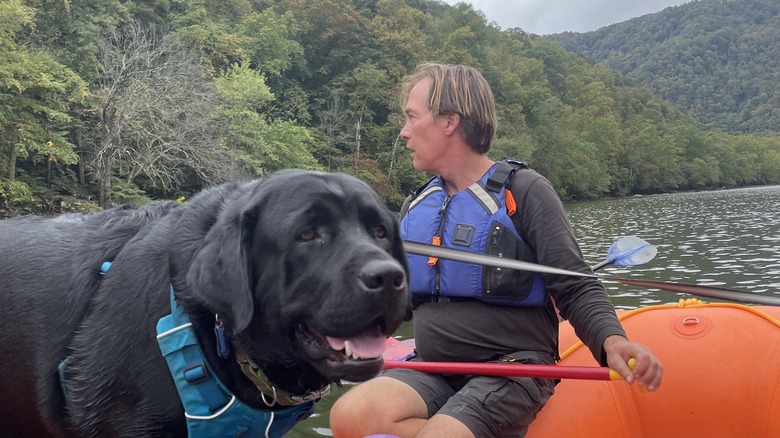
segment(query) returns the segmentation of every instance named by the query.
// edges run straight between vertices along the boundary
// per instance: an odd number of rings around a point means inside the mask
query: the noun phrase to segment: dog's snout
[[[388,292],[401,291],[405,290],[406,284],[405,274],[400,265],[393,261],[389,260],[376,260],[368,262],[364,265],[361,271],[360,279],[368,292]]]

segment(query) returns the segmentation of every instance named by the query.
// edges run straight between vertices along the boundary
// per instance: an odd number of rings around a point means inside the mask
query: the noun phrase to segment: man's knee
[[[360,409],[365,406],[353,400],[357,399],[354,392],[356,388],[353,388],[344,394],[335,402],[330,411],[330,427],[335,436],[340,437],[346,437],[357,436],[357,429],[360,419],[365,419],[366,415]]]
[[[330,410],[330,427],[335,437],[341,438],[362,437],[378,433],[388,433],[396,428],[399,422],[412,418],[427,418],[425,404],[416,392],[410,386],[395,379],[387,377],[378,377],[355,386],[340,397]]]
[[[342,395],[334,404],[330,411],[330,427],[335,437],[343,438],[358,437],[365,437],[371,430],[381,426],[376,423],[379,419],[378,415],[382,412],[380,403],[381,383],[371,380],[355,386]]]

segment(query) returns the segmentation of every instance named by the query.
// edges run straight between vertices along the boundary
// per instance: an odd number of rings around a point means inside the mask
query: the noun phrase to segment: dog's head
[[[407,263],[397,220],[374,191],[358,179],[345,175],[290,170],[278,172],[264,179],[241,199],[227,202],[209,231],[187,274],[187,282],[194,297],[227,321],[234,343],[277,384],[289,392],[317,388],[327,381],[361,381],[376,376],[381,369],[385,341],[411,314]]]

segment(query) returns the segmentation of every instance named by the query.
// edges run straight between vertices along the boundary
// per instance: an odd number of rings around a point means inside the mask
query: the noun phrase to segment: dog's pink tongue
[[[354,337],[348,338],[336,338],[327,336],[326,338],[330,345],[335,350],[347,349],[347,355],[353,357],[366,359],[380,357],[384,352],[386,345],[386,338],[378,333],[374,333],[367,331]]]

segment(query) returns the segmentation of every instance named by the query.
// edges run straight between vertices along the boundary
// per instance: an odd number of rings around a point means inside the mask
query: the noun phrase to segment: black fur
[[[55,218],[23,217],[0,221],[0,437],[118,437],[187,436],[182,406],[155,338],[157,320],[170,312],[168,286],[172,283],[179,303],[187,310],[207,358],[224,384],[242,400],[260,409],[264,406],[254,385],[243,374],[235,361],[217,358],[213,331],[215,314],[225,321],[235,347],[243,349],[281,389],[299,394],[341,379],[360,382],[377,374],[382,360],[351,360],[326,349],[300,332],[347,338],[367,329],[390,335],[410,314],[408,269],[396,218],[384,207],[381,199],[361,181],[345,175],[288,170],[248,183],[231,183],[208,189],[179,207],[174,203],[152,203],[138,210],[114,209],[87,215],[66,215]],[[70,366],[67,398],[61,389],[56,365],[67,356]],[[107,275],[98,274],[103,261],[114,261]]]

